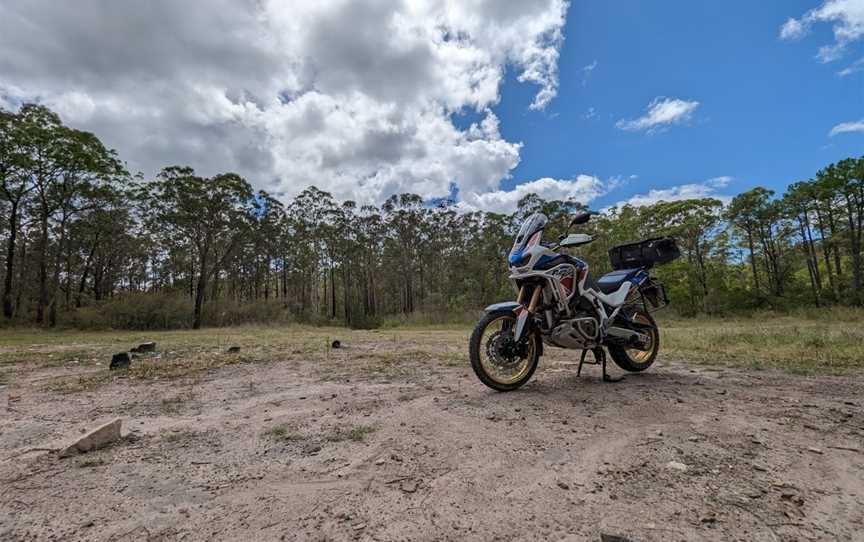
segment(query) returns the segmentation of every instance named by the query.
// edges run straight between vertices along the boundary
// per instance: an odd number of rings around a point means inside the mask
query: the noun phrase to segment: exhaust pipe
[[[615,339],[615,342],[620,342],[626,345],[638,348],[645,348],[649,340],[648,336],[637,332],[633,330],[619,327],[610,327],[607,332],[607,336]]]

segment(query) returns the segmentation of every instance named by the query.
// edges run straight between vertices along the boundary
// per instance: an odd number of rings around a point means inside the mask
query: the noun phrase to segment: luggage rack
[[[655,312],[667,306],[669,302],[665,287],[662,283],[650,277],[639,289],[643,299],[643,304],[648,312]]]

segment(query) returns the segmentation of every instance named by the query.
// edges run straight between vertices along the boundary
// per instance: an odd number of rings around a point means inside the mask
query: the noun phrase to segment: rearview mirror
[[[588,212],[580,212],[573,216],[570,222],[570,226],[579,225],[587,223],[590,219],[592,213]]]

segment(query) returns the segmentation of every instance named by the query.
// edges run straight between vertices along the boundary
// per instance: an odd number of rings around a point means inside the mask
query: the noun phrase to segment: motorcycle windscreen
[[[517,235],[510,253],[509,258],[511,265],[521,259],[524,251],[534,235],[545,227],[548,221],[547,217],[541,213],[535,213],[528,217],[522,225]]]

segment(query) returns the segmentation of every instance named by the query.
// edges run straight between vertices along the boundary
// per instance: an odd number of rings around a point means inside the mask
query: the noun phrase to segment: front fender
[[[502,302],[487,306],[484,310],[487,313],[499,311],[511,311],[516,312],[516,309],[522,307],[519,303],[513,302]],[[538,340],[537,343],[539,347],[539,355],[543,356],[543,344],[542,340]],[[528,319],[526,323],[528,328],[533,328],[535,327],[532,320]]]
[[[487,306],[484,310],[487,313],[499,311],[514,311],[521,306],[520,304],[515,302],[502,302]]]

